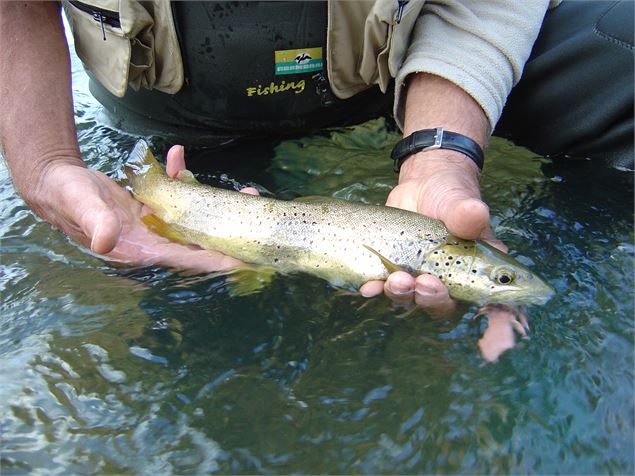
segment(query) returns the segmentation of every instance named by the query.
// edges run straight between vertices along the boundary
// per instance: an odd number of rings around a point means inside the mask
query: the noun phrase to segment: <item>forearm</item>
[[[3,110],[0,120],[0,139],[4,156],[9,166],[16,189],[36,209],[40,206],[38,192],[42,181],[50,168],[60,164],[84,165],[80,156],[75,130],[70,75],[70,59],[61,21],[59,4],[51,2],[0,2],[0,94]]]
[[[404,137],[418,130],[442,127],[446,130],[462,134],[475,140],[483,149],[487,143],[490,132],[489,122],[483,110],[473,98],[454,84],[440,77],[425,73],[419,73],[408,77],[404,121]],[[478,170],[474,163],[464,155],[453,151],[439,149],[413,155],[403,162],[400,175],[400,182],[415,179],[428,174],[430,170],[440,166],[455,165],[470,172],[471,174],[478,175]]]

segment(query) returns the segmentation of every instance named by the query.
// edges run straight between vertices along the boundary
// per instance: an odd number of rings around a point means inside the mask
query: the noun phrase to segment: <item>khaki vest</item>
[[[170,4],[165,0],[84,0],[78,1],[64,0],[64,9],[72,29],[76,51],[86,68],[114,95],[122,98],[129,84],[135,91],[142,87],[173,94],[181,89],[184,79],[184,69]],[[405,3],[398,24],[396,18],[400,3],[396,0],[331,0],[329,4],[328,13],[329,29],[327,39],[327,54],[328,76],[334,94],[343,100],[378,83],[384,92],[391,78],[395,76],[404,57],[410,35],[424,0],[411,0]],[[119,25],[111,19],[119,17]]]
[[[88,70],[113,94],[122,98],[129,84],[135,91],[142,87],[174,94],[181,89],[184,79],[184,69],[170,3],[165,0],[69,0],[62,0],[72,28],[77,53]],[[426,0],[328,0],[327,63],[328,77],[333,94],[343,100],[377,84],[385,92],[391,79],[396,76],[404,60],[412,32]],[[111,25],[100,16],[100,11],[119,16],[120,27]],[[561,0],[550,0],[551,6],[557,5]]]
[[[391,79],[395,77],[405,57],[412,31],[423,6],[425,0],[411,0],[407,2],[399,2],[395,0],[355,1],[342,0],[329,2],[328,20],[329,26],[327,37],[327,64],[329,81],[334,94],[340,98],[345,99],[367,88],[376,84],[385,92]]]

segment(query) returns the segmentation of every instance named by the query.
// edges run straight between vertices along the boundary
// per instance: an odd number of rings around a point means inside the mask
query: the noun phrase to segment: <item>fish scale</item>
[[[550,287],[520,263],[484,242],[460,240],[450,235],[441,222],[406,210],[384,206],[370,205],[331,198],[309,197],[292,201],[285,201],[201,185],[187,172],[178,180],[169,178],[154,157],[145,142],[139,141],[125,167],[129,188],[137,199],[153,209],[153,215],[143,219],[154,231],[170,238],[221,252],[249,263],[270,266],[284,272],[307,272],[326,279],[334,285],[356,289],[369,280],[384,280],[391,272],[402,270],[415,275],[427,273],[437,276],[444,282],[453,297],[478,302],[543,303],[553,294]]]

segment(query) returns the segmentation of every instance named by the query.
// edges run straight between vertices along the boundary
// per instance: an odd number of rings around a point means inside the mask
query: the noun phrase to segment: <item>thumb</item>
[[[122,230],[122,225],[121,221],[115,212],[102,204],[103,205],[85,211],[81,216],[79,223],[82,230],[90,241],[90,248],[94,253],[102,255],[106,254],[111,251],[116,245]]]
[[[175,145],[170,148],[167,154],[166,163],[166,172],[169,177],[174,178],[177,176],[180,171],[186,169],[185,159],[184,154],[184,147],[181,145]]]
[[[441,208],[440,218],[451,233],[456,236],[463,239],[476,239],[482,236],[489,228],[489,207],[481,200],[474,198],[465,198],[447,202]]]

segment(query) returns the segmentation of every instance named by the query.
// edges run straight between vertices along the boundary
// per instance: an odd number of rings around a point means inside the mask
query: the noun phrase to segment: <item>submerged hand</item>
[[[485,360],[489,362],[495,362],[501,354],[515,346],[517,333],[522,339],[527,338],[527,333],[529,329],[527,317],[519,308],[500,304],[489,304],[482,307],[474,317],[486,317],[488,321],[487,327],[478,343],[482,355]]]

